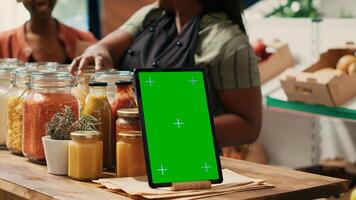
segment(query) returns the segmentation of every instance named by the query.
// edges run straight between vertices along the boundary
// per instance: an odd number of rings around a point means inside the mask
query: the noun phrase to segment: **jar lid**
[[[131,80],[118,80],[120,81],[116,81],[115,84],[116,86],[127,85],[132,85],[133,83],[133,81]]]
[[[91,82],[90,81],[89,86],[96,87],[104,87],[108,86],[108,83],[106,82]]]
[[[120,132],[118,135],[122,137],[129,138],[135,138],[142,137],[142,132],[140,131],[127,131],[125,132]]]
[[[72,139],[95,139],[100,138],[101,134],[100,132],[94,131],[75,131],[77,132],[73,132],[70,134]]]
[[[131,108],[127,109],[121,109],[117,111],[117,115],[120,117],[139,117],[139,113],[138,108]]]

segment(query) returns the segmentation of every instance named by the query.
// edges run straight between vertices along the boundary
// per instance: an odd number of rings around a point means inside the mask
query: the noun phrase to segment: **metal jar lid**
[[[71,134],[71,138],[74,139],[96,139],[100,138],[101,134],[100,132],[94,131],[75,131],[77,132],[72,132]]]
[[[121,109],[117,111],[117,115],[120,117],[134,117],[138,118],[139,117],[139,113],[138,108],[131,108],[127,109]]]
[[[140,131],[127,131],[125,132],[121,132],[118,134],[120,137],[129,138],[137,138],[142,137],[142,132]]]

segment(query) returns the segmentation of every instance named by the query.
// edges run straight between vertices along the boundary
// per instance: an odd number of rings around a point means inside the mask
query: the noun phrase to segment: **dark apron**
[[[167,13],[142,30],[135,39],[123,58],[120,66],[122,70],[127,70],[131,71],[136,68],[171,68],[196,67],[194,57],[197,45],[201,21],[201,15],[194,18],[186,25],[181,33],[178,33],[175,21],[175,15]]]
[[[183,31],[177,35],[177,30],[175,20],[175,16],[171,14],[166,14],[159,18],[151,24],[143,29],[135,39],[133,43],[122,60],[120,70],[132,71],[136,68],[196,68],[205,68],[209,67],[203,64],[198,66],[195,62],[194,55],[195,55],[198,43],[200,27],[203,15],[199,15],[193,19],[185,26]],[[208,88],[214,116],[216,116],[222,113],[221,106],[215,94],[216,93],[211,84],[209,70],[206,70],[208,78]]]

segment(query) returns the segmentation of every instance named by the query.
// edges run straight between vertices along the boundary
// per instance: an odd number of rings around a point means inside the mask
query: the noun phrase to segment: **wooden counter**
[[[25,158],[12,155],[7,151],[0,151],[0,199],[9,200],[31,199],[40,200],[58,199],[61,200],[114,200],[129,199],[126,197],[117,195],[98,188],[92,183],[73,181],[66,177],[49,175],[45,166],[38,165],[28,162]],[[214,197],[212,199],[224,200],[247,199],[309,199],[327,197],[348,191],[348,183],[344,180],[310,174],[282,168],[279,168],[230,159],[222,158],[222,164],[224,168],[230,169],[248,177],[260,179],[266,179],[268,183],[274,184],[277,187],[269,189],[234,193],[229,195]]]

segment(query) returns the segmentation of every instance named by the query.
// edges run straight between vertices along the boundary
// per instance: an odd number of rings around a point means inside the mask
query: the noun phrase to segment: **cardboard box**
[[[348,54],[353,55],[356,51],[356,46],[352,44],[340,48],[330,49],[321,55],[319,61],[302,72],[297,72],[293,70],[288,70],[281,80],[282,87],[286,94],[289,101],[296,101],[311,104],[316,104],[328,106],[339,106],[345,103],[353,97],[356,96],[356,72],[350,75],[343,73],[319,73],[316,71],[326,68],[332,68],[336,69],[337,61],[343,56]]]
[[[288,44],[276,40],[267,45],[267,48],[271,48],[275,49],[275,52],[265,61],[259,64],[259,68],[261,80],[262,84],[265,83],[282,72],[291,67],[295,65],[294,59],[289,48]]]

